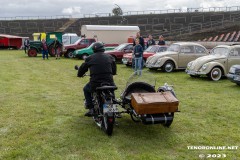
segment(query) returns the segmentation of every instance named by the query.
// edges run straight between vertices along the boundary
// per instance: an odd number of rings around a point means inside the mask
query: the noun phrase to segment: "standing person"
[[[86,100],[86,105],[89,110],[85,115],[86,116],[91,117],[94,113],[93,109],[94,105],[92,102],[92,93],[96,88],[100,86],[104,83],[107,83],[112,86],[116,86],[113,79],[113,75],[116,75],[116,64],[114,58],[108,54],[104,53],[105,49],[103,43],[97,42],[95,42],[92,47],[94,54],[86,58],[84,63],[79,67],[77,76],[79,77],[83,77],[85,73],[89,70],[90,70],[90,82],[87,83],[83,89],[85,98]]]
[[[144,50],[145,46],[143,37],[140,36],[140,32],[137,32],[136,37],[136,39],[139,39],[139,43],[142,47]],[[137,45],[136,44],[134,39],[133,46]]]
[[[143,47],[140,45],[139,40],[140,39],[136,39],[135,42],[136,45],[134,47],[134,53],[133,51],[134,56],[135,66],[134,70],[136,75],[141,75],[142,66],[143,54]]]
[[[152,35],[147,36],[149,37],[149,40],[147,42],[147,48],[152,45],[155,45],[155,41],[153,40]]]
[[[58,52],[58,47],[60,46],[60,42],[56,39],[58,38],[56,36],[53,44],[53,45],[55,53],[56,59],[60,59],[60,52]]]
[[[29,49],[30,43],[28,38],[24,40],[24,48],[26,54],[28,49]]]
[[[45,39],[42,39],[41,45],[42,51],[42,57],[44,61],[45,59],[45,55],[48,60],[48,49],[47,44]]]
[[[159,39],[158,45],[165,45],[164,37],[161,35],[160,34]]]

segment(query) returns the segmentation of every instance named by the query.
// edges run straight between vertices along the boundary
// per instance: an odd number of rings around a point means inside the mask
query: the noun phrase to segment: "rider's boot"
[[[90,109],[89,110],[89,111],[85,113],[85,116],[90,117],[94,116],[94,109],[92,108]]]

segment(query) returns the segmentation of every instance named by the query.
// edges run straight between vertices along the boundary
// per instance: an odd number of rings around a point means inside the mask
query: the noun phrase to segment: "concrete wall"
[[[140,27],[141,33],[143,36],[147,36],[149,34],[153,34],[155,39],[162,33],[165,37],[168,36],[177,35],[196,31],[211,27],[212,28],[223,25],[223,23],[235,23],[236,21],[240,21],[240,11],[233,12],[200,12],[182,13],[160,14],[138,15],[131,16],[117,17],[105,17],[83,18],[79,19],[65,30],[65,32],[75,33],[80,34],[81,25],[87,24],[96,25],[136,25]],[[68,19],[54,19],[52,20],[24,20],[0,21],[0,33],[10,34],[22,36],[27,36],[31,37],[32,33],[37,32],[45,32],[56,31],[67,22],[70,20]]]

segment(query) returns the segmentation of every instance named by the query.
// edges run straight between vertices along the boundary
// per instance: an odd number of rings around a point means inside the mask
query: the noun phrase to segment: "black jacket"
[[[113,79],[113,75],[116,75],[116,64],[113,57],[107,54],[100,52],[99,53],[95,53],[92,55],[86,58],[84,63],[79,67],[78,73],[77,77],[82,77],[88,70],[89,68],[90,72],[90,80],[91,88],[93,91],[96,87],[101,86],[102,83],[108,83],[111,85],[115,85]]]
[[[152,39],[150,40],[148,40],[147,43],[147,48],[152,45],[155,45],[155,41]]]
[[[141,37],[139,37],[139,43],[142,47],[144,49],[145,48],[144,39]],[[135,43],[135,39],[133,42],[133,46],[137,45]]]

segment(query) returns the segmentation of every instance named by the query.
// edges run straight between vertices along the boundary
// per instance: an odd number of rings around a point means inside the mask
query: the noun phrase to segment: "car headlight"
[[[201,67],[200,71],[201,69],[202,71],[206,69],[208,66],[208,64],[205,64]]]
[[[187,68],[190,68],[192,66],[193,62],[189,62],[187,65]]]
[[[161,59],[158,59],[156,64],[159,64],[161,61]]]
[[[231,67],[229,71],[229,73],[233,73],[234,74],[236,70],[236,68],[232,67]]]

